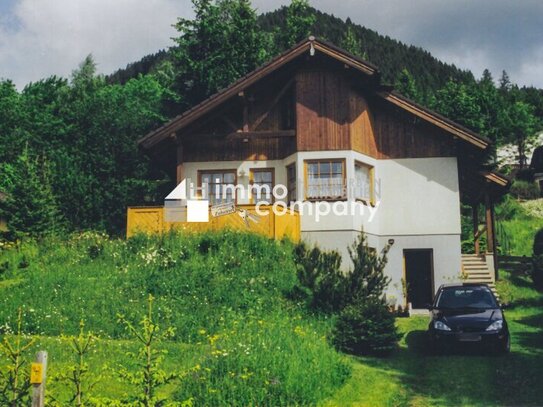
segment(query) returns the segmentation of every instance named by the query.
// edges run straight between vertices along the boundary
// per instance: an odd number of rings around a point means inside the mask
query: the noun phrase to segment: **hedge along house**
[[[328,43],[310,37],[201,103],[172,120],[139,141],[141,147],[180,182],[189,179],[201,186],[223,187],[227,184],[285,185],[289,189],[284,202],[298,201],[314,207],[321,202],[357,202],[367,212],[344,214],[331,213],[319,216],[301,210],[294,226],[304,241],[343,253],[346,268],[350,263],[347,250],[362,230],[367,235],[370,246],[378,250],[391,243],[386,271],[392,280],[388,295],[392,302],[402,306],[409,302],[413,308],[421,308],[430,302],[440,284],[467,278],[472,281],[494,282],[496,245],[493,202],[507,191],[509,182],[501,175],[484,170],[482,164],[489,147],[489,141],[467,129],[405,98],[381,82],[378,68]],[[129,208],[128,234],[139,228],[158,231],[167,224],[157,217],[161,208]],[[468,256],[461,253],[461,202],[473,206],[475,251]],[[225,197],[207,196],[213,202],[233,201],[251,211],[254,200],[234,194]],[[485,207],[484,226],[480,228],[478,216],[481,204]],[[484,233],[488,242],[482,254],[478,241]],[[156,222],[152,226],[144,220],[151,212]],[[355,180],[355,189],[345,185],[351,180]]]

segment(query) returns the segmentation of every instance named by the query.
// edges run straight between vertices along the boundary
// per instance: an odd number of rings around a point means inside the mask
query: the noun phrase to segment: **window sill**
[[[367,206],[375,207],[376,206],[374,201],[370,199],[359,198],[355,198],[355,201],[360,202]]]

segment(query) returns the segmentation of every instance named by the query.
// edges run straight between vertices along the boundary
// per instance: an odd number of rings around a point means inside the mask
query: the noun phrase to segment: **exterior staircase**
[[[495,277],[494,270],[490,270],[486,262],[484,255],[466,254],[462,254],[462,273],[465,283],[482,283],[488,285],[496,297],[499,301],[499,296],[496,290],[495,283]]]

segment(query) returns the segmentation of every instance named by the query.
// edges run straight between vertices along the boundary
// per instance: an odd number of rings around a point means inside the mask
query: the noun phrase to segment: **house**
[[[255,213],[254,196],[241,196],[237,190],[225,195],[218,195],[228,184],[285,186],[279,197],[264,196],[269,203],[300,203],[287,222],[274,213],[269,224],[265,222],[264,233],[280,237],[290,225],[304,241],[318,244],[321,248],[338,250],[348,260],[348,248],[362,230],[367,235],[370,246],[378,251],[391,244],[386,272],[392,279],[387,296],[390,301],[402,306],[408,302],[417,309],[430,302],[439,285],[464,278],[492,283],[495,279],[496,243],[493,202],[507,191],[509,181],[499,174],[484,170],[482,163],[490,145],[487,139],[407,99],[381,82],[378,68],[326,42],[310,37],[201,103],[157,129],[139,141],[141,147],[180,182],[188,179],[199,188],[206,187],[205,196],[212,204],[233,202],[247,213]],[[162,208],[129,208],[128,235],[138,228],[159,231],[169,223],[162,216]],[[472,206],[475,223],[475,253],[461,254],[461,202]],[[346,203],[356,204],[354,212],[320,210],[325,202],[337,209]],[[240,221],[239,212],[213,219],[217,228],[219,218]],[[479,237],[485,233],[487,237],[485,252],[480,252]],[[478,215],[484,205],[484,226],[480,229]],[[249,228],[259,221],[249,222],[242,216]]]

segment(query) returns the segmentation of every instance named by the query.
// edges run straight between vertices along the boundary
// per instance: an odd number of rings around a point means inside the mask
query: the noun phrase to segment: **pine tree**
[[[6,194],[6,199],[3,205],[3,212],[6,217],[9,230],[15,233],[22,233],[34,236],[39,236],[59,232],[63,227],[63,220],[58,209],[57,204],[50,182],[50,171],[47,161],[30,153],[30,149],[26,148],[13,165],[3,165],[2,170],[2,184],[1,188]]]
[[[396,90],[406,97],[416,102],[421,102],[420,92],[417,87],[416,81],[409,71],[405,67],[399,74],[396,80],[395,86]]]
[[[340,351],[358,355],[370,354],[381,355],[389,353],[396,347],[400,336],[397,332],[394,316],[388,309],[384,296],[384,292],[390,281],[389,277],[384,274],[389,246],[385,247],[381,256],[375,250],[370,248],[363,233],[348,251],[354,266],[347,279],[348,285],[345,296],[351,300],[340,313],[335,323],[332,334],[332,342]]]
[[[347,51],[352,54],[356,56],[363,57],[363,54],[361,42],[352,26],[349,25],[342,39],[340,46]]]
[[[390,282],[390,278],[384,274],[384,270],[387,263],[387,254],[390,248],[387,244],[381,254],[369,247],[364,233],[361,233],[353,245],[348,249],[351,260],[353,264],[353,268],[348,275],[348,286],[345,294],[347,298],[351,298],[354,303],[360,300],[365,300],[371,298],[381,299],[384,295],[384,291]]]

